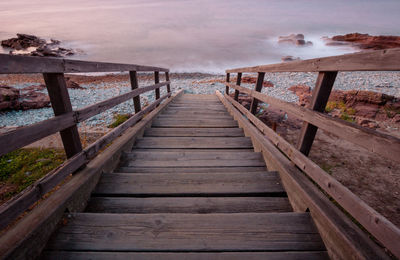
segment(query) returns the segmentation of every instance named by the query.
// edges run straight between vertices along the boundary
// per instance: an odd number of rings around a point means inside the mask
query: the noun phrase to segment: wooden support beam
[[[240,72],[238,73],[237,74],[237,78],[236,85],[239,85],[240,87],[242,77],[242,73]],[[236,89],[235,92],[234,100],[238,101],[239,93],[238,89],[237,91]]]
[[[315,88],[314,88],[311,102],[310,107],[312,110],[320,112],[324,111],[330,95],[333,86],[338,72],[336,70],[331,72],[319,72]],[[297,144],[297,149],[307,156],[311,149],[318,127],[307,122],[303,122],[303,125],[299,137]]]
[[[166,81],[170,81],[169,78],[169,72],[165,72],[165,76],[166,80],[165,78]],[[167,85],[167,92],[170,93],[171,91],[170,87],[170,83],[168,84]]]
[[[130,71],[129,74],[130,75],[131,89],[134,90],[138,88],[139,87],[138,84],[137,72],[135,71]],[[135,113],[137,113],[141,110],[140,95],[133,97],[133,101],[134,105]]]
[[[160,82],[159,79],[159,71],[155,71],[154,73],[155,79],[155,84],[158,84]],[[160,98],[160,90],[158,87],[155,91],[155,98],[156,100]]]
[[[57,116],[72,112],[72,107],[66,84],[65,78],[63,73],[44,73],[43,75],[50,99],[51,103],[55,116]],[[82,151],[82,146],[79,135],[78,130],[76,125],[70,127],[60,131],[60,133],[65,151],[68,159],[69,158]]]
[[[265,72],[259,72],[258,74],[257,83],[256,81],[255,91],[260,92],[261,92],[263,86],[263,82],[265,74]],[[255,114],[258,106],[258,99],[254,98],[252,98],[252,100],[250,108],[250,112],[253,114]]]
[[[229,83],[230,81],[230,73],[227,73],[226,76],[226,82]],[[228,96],[229,94],[229,87],[230,86],[226,85],[226,91],[225,91]]]

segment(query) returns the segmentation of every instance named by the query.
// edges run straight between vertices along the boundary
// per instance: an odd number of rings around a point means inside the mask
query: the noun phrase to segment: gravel
[[[350,90],[354,89],[380,92],[398,97],[400,97],[400,72],[340,72],[335,82],[334,89],[341,90]],[[69,89],[69,93],[73,109],[78,109],[130,91],[130,82],[108,83],[86,84],[80,84],[85,89]],[[290,86],[302,84],[313,87],[317,77],[317,73],[297,73],[290,72],[286,73],[266,73],[265,80],[271,81],[275,87],[271,88],[263,88],[262,92],[277,98],[290,102],[296,102],[299,98],[291,92],[287,90]],[[174,92],[180,89],[184,89],[185,93],[202,94],[211,94],[218,90],[222,92],[226,91],[223,83],[201,83],[201,81],[206,81],[214,79],[224,80],[226,75],[218,75],[196,74],[195,77],[188,77],[187,74],[183,77],[172,78],[171,87]],[[0,127],[8,127],[28,125],[39,122],[54,116],[53,112],[51,108],[43,108],[34,110],[0,112]],[[133,113],[133,101],[129,100],[105,112],[86,120],[83,124],[89,126],[103,126],[111,123],[115,114]],[[152,91],[141,95],[142,106],[154,101],[154,91]],[[21,88],[35,84],[29,83],[23,84],[7,84],[14,87]],[[150,85],[154,83],[149,81],[140,82],[140,86]],[[165,87],[161,87],[161,95],[166,93]],[[248,87],[254,87],[249,84],[242,85]],[[44,94],[48,91],[43,90]]]

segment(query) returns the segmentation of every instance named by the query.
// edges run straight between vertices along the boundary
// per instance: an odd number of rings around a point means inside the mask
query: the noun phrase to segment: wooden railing
[[[146,114],[159,105],[162,101],[171,96],[169,76],[169,70],[164,68],[136,65],[93,62],[59,59],[15,56],[0,54],[0,74],[35,73],[43,73],[44,80],[48,91],[55,117],[38,123],[20,128],[0,135],[0,156],[17,149],[25,146],[52,134],[60,132],[64,148],[68,159],[60,166],[39,180],[9,201],[0,206],[0,229],[5,227],[57,185],[69,175],[84,166],[103,148],[109,144],[126,130],[137,122]],[[132,91],[80,109],[73,111],[66,84],[64,73],[99,72],[115,72],[129,71]],[[133,98],[135,114],[126,121],[84,149],[80,141],[77,124],[89,118]],[[137,72],[154,72],[154,78],[155,84],[139,88]],[[155,101],[143,109],[141,107],[140,94],[155,90]],[[167,87],[167,94],[160,97],[160,89],[163,85]],[[166,81],[160,83],[159,72],[164,72]]]
[[[323,58],[271,65],[232,69],[226,71],[227,77],[225,98],[260,131],[288,158],[357,221],[371,234],[396,256],[400,258],[400,229],[372,208],[307,157],[318,129],[319,128],[340,138],[353,143],[396,162],[400,162],[400,139],[396,137],[359,126],[355,124],[331,117],[322,113],[327,103],[338,71],[400,71],[400,48],[381,51],[375,51]],[[318,72],[318,78],[312,94],[311,108],[307,108],[283,101],[261,93],[264,78],[266,72]],[[259,101],[266,103],[304,121],[296,147],[293,146],[258,119],[255,115]],[[240,86],[242,73],[258,73],[257,84],[253,90]],[[249,111],[238,102],[239,93],[244,93],[253,98]],[[232,73],[237,73],[237,84],[230,83],[230,77]],[[229,96],[229,88],[235,89],[234,99]],[[287,187],[288,193],[292,192]]]

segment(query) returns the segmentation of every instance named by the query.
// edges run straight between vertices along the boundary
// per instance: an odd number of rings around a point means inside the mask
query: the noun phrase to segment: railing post
[[[226,82],[229,83],[230,81],[230,73],[227,73],[226,76]],[[226,85],[226,94],[229,95],[229,86]]]
[[[169,78],[169,72],[165,72],[165,76],[166,80],[167,81],[171,80]],[[167,92],[170,93],[171,92],[170,88],[170,84],[167,84]]]
[[[130,71],[129,73],[130,77],[131,87],[132,90],[136,89],[140,86],[138,86],[138,82],[137,71]],[[137,95],[139,96],[133,97],[133,101],[134,105],[135,113],[137,113],[142,110],[141,109],[140,96],[141,95]]]
[[[241,82],[242,74],[240,71],[237,75],[237,78],[236,85],[239,85],[240,87]],[[239,91],[237,90],[235,90],[234,100],[237,101],[238,101],[239,93]]]
[[[61,115],[73,111],[69,96],[65,79],[63,73],[43,73],[44,80],[47,88],[51,103],[55,116]],[[76,125],[70,127],[60,131],[60,133],[65,151],[68,159],[69,158],[82,151],[82,146],[79,135],[78,130]]]
[[[265,72],[259,72],[258,74],[257,83],[256,81],[255,91],[260,92],[261,92],[263,85],[264,78],[265,76]],[[251,103],[250,110],[251,113],[254,114],[256,113],[258,105],[258,100],[255,98],[253,98]]]
[[[155,71],[154,73],[155,79],[155,84],[158,84],[160,82],[159,79],[159,71]],[[155,90],[155,98],[157,101],[160,97],[160,90],[161,89],[157,88]]]
[[[324,111],[330,95],[333,86],[338,72],[336,70],[331,72],[319,72],[315,87],[313,91],[311,103],[310,108],[315,111],[322,112]],[[304,121],[297,144],[297,149],[308,157],[313,142],[318,129],[319,128],[315,126]]]

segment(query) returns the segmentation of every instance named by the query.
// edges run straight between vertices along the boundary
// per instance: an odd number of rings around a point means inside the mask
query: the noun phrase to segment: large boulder
[[[33,35],[23,34],[17,34],[17,38],[12,38],[5,40],[1,41],[1,45],[4,47],[11,48],[17,50],[26,49],[30,47],[38,47],[42,46],[46,44],[45,40]]]
[[[50,107],[50,101],[49,96],[41,92],[33,91],[35,90],[29,90],[27,91],[21,91],[19,109],[23,110],[36,109],[42,108],[45,107]]]

